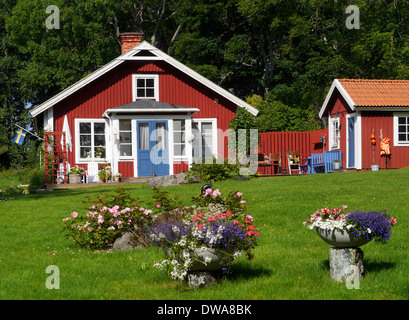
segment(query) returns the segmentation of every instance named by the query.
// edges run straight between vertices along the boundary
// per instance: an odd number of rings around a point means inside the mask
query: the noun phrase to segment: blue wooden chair
[[[325,173],[335,172],[334,171],[334,160],[341,160],[341,169],[342,167],[342,152],[338,150],[339,151],[325,151],[324,154],[325,169]]]

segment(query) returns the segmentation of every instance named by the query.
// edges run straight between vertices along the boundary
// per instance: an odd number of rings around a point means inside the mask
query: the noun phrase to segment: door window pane
[[[156,145],[158,150],[164,149],[168,148],[165,146],[167,145],[166,140],[166,127],[165,123],[157,123],[156,126]]]
[[[139,125],[139,149],[142,150],[149,150],[149,124],[147,123],[142,123],[140,124]]]

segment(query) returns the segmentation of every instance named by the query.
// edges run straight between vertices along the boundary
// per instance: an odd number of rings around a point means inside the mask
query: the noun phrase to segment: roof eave
[[[321,108],[319,113],[319,117],[322,118],[326,112],[328,107],[329,102],[335,90],[336,89],[337,89],[343,98],[344,98],[348,105],[351,109],[353,112],[355,109],[355,103],[343,87],[339,80],[335,78]]]

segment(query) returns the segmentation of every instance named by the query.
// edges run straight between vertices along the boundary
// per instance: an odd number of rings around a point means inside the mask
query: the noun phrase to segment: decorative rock
[[[353,277],[353,279],[359,281],[364,272],[363,261],[363,251],[359,248],[330,248],[329,260],[330,264],[330,275],[332,279],[339,282],[343,282],[348,278]]]
[[[188,277],[188,281],[189,287],[194,288],[201,288],[211,284],[217,282],[216,278],[209,272],[199,271],[195,272],[189,272]]]
[[[146,182],[148,187],[161,186],[163,187],[173,185],[178,185],[184,183],[185,183],[185,179],[186,175],[185,173],[180,173],[180,174],[165,176],[154,177],[150,179]]]
[[[129,232],[126,232],[119,238],[114,242],[112,249],[114,251],[129,251],[138,248],[142,247],[137,238],[133,233],[128,231]]]

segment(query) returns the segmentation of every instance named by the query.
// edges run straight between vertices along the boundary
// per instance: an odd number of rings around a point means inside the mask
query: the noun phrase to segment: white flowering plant
[[[331,231],[336,230],[347,230],[357,237],[364,237],[368,240],[374,240],[385,244],[390,238],[392,226],[396,225],[396,219],[391,217],[386,211],[370,211],[366,212],[358,210],[351,212],[346,212],[347,206],[343,204],[342,209],[338,208],[326,208],[316,211],[311,217],[304,221],[304,225],[313,230],[318,228]]]
[[[195,206],[193,210],[188,210],[186,215],[181,219],[161,219],[152,223],[148,234],[152,243],[162,247],[167,255],[166,259],[154,265],[160,269],[168,271],[173,279],[184,280],[193,264],[197,261],[206,265],[212,262],[212,256],[205,256],[204,261],[197,259],[195,251],[205,252],[207,248],[213,249],[230,259],[225,259],[220,262],[228,264],[241,255],[243,251],[247,253],[247,257],[250,261],[254,256],[251,251],[257,244],[260,234],[254,225],[252,217],[246,213],[246,204],[240,192],[231,192],[228,197],[222,199],[220,190],[207,189],[204,194],[200,195],[199,206]],[[237,210],[234,211],[228,210],[231,205]],[[203,198],[207,198],[207,202],[202,202]]]

